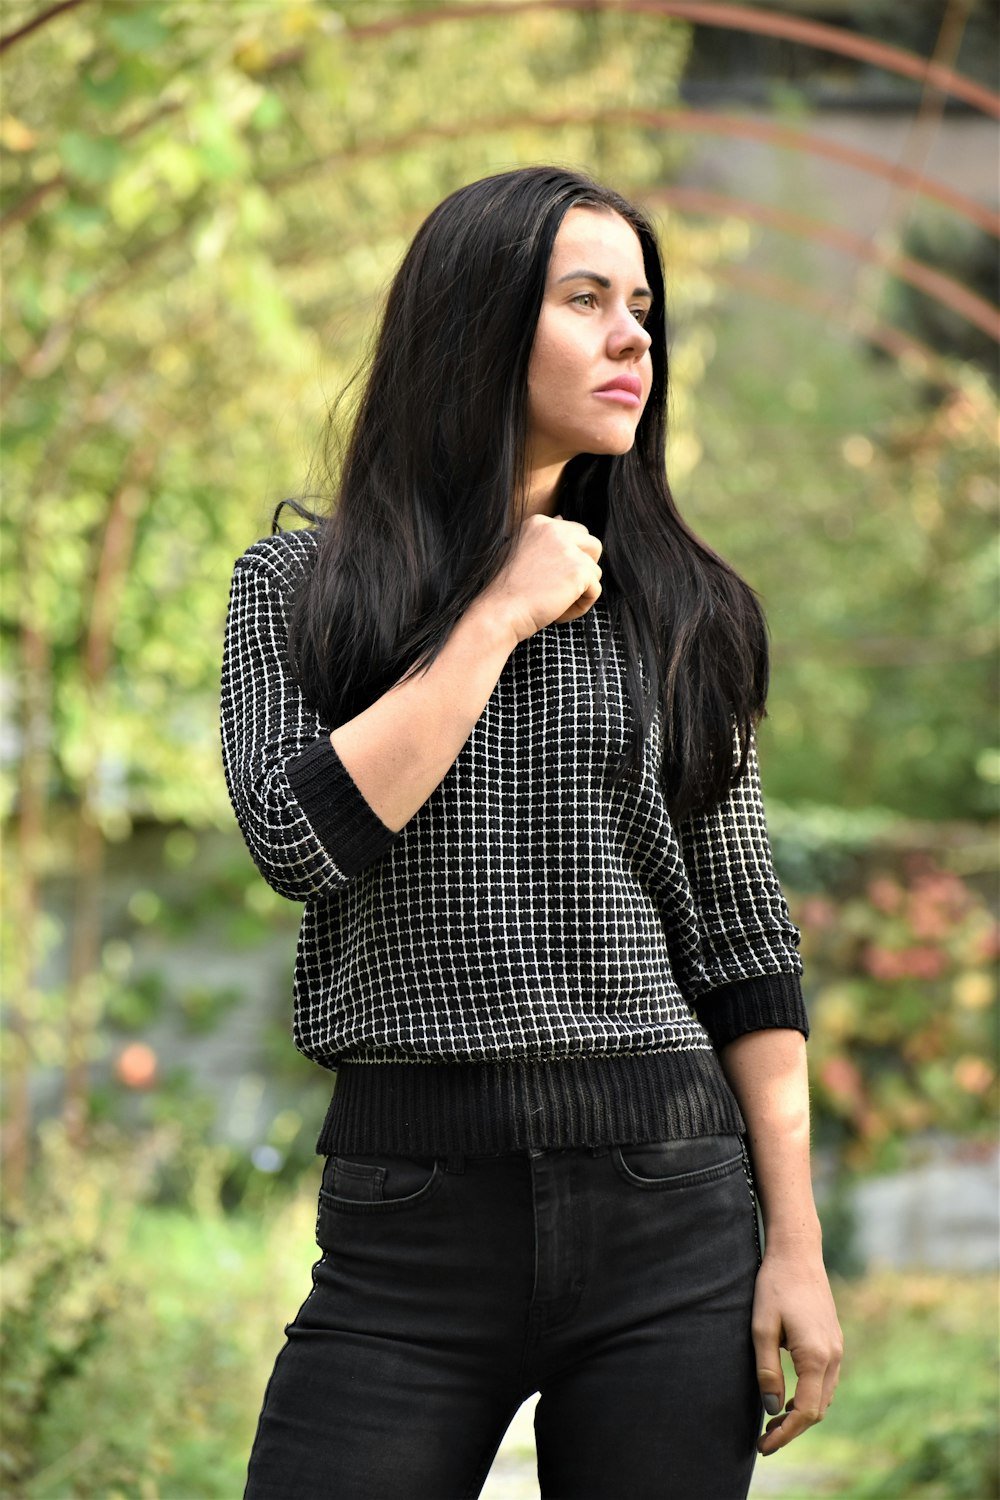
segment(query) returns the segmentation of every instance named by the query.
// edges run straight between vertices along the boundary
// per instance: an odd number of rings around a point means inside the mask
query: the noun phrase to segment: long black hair
[[[746,767],[750,728],[766,715],[769,663],[767,623],[754,590],[683,521],[672,498],[664,467],[669,367],[663,270],[653,224],[640,209],[581,172],[535,165],[498,174],[459,188],[434,209],[416,234],[393,280],[330,506],[324,515],[286,501],[319,528],[316,562],[297,590],[289,611],[289,662],[308,700],[331,729],[360,713],[394,684],[434,660],[463,611],[499,573],[512,552],[511,501],[524,492],[527,455],[527,372],[553,244],[566,210],[583,206],[618,213],[637,233],[654,302],[645,326],[651,336],[652,386],[631,450],[619,456],[579,454],[564,467],[556,495],[560,515],[583,523],[602,543],[602,595],[624,635],[627,692],[633,715],[633,741],[612,771],[615,779],[637,776],[657,701],[662,705],[662,785],[674,818],[712,807]],[[604,662],[594,659],[603,692]],[[327,443],[336,443],[333,410]]]

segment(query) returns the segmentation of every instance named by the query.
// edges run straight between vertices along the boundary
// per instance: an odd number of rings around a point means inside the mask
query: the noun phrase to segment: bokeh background
[[[204,1499],[239,1494],[265,1384],[286,1323],[309,1291],[319,1161],[313,1150],[334,1078],[293,1050],[289,991],[299,910],[266,888],[239,839],[222,777],[217,718],[222,636],[232,566],[285,497],[328,494],[327,439],[345,431],[386,286],[422,217],[458,184],[522,163],[581,165],[653,211],[666,255],[672,359],[670,479],[684,515],[758,589],[772,626],[772,692],[759,743],[775,863],[803,938],[816,1182],[826,1257],[848,1343],[840,1389],[825,1423],[758,1468],[752,1494],[986,1499],[999,1493],[996,1422],[998,693],[997,686],[997,17],[978,0],[782,0],[759,8],[635,0],[430,4],[361,0],[5,0],[0,7],[0,269],[3,275],[2,507],[3,1201],[0,1489],[8,1495]],[[537,1494],[522,1422],[505,1443],[485,1492],[489,1500]]]

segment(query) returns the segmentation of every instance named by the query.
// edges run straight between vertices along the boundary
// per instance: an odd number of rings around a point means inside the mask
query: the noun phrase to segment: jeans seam
[[[762,1263],[763,1257],[758,1219],[758,1211],[755,1182],[745,1134],[741,1136],[741,1146],[743,1162],[743,1168],[747,1183],[751,1203],[754,1239],[757,1257],[758,1269]]]
[[[663,1191],[680,1190],[712,1182],[735,1172],[740,1164],[745,1162],[745,1156],[742,1150],[726,1161],[690,1172],[665,1178],[643,1178],[632,1172],[622,1156],[619,1148],[613,1157],[615,1168],[626,1182],[644,1190]]]

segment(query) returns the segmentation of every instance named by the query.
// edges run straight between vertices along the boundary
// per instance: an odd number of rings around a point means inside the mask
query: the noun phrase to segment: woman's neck
[[[526,498],[521,514],[522,519],[535,514],[554,515],[558,508],[558,487],[565,465],[562,461],[542,468],[532,470],[527,477]]]

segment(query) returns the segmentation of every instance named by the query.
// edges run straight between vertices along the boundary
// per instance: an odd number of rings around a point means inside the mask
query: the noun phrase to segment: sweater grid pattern
[[[761,1025],[791,1025],[809,1035],[800,986],[799,938],[772,865],[753,737],[744,776],[717,808],[672,825],[659,784],[660,717],[655,715],[638,781],[611,785],[610,764],[626,746],[632,725],[622,646],[603,595],[584,617],[538,631],[513,650],[481,715],[444,779],[398,833],[383,824],[354,783],[287,667],[287,609],[292,586],[314,559],[316,534],[307,530],[267,537],[250,548],[234,567],[223,657],[221,720],[223,764],[234,811],[251,856],[273,890],[304,905],[293,976],[292,1036],[302,1054],[340,1074],[335,1099],[348,1075],[358,1109],[372,1110],[371,1090],[391,1077],[403,1115],[431,1085],[402,1082],[413,1069],[461,1069],[477,1088],[491,1068],[512,1112],[546,1114],[545,1106],[527,1097],[560,1074],[586,1092],[588,1067],[620,1063],[639,1058],[666,1088],[671,1065],[705,1101],[702,1122],[741,1121],[718,1065],[717,1050],[731,1037]],[[452,1071],[439,1107],[461,1112]],[[401,1138],[417,1139],[419,1123],[401,1119]],[[607,670],[597,679],[586,632]],[[697,1110],[680,1133],[699,1133]]]

